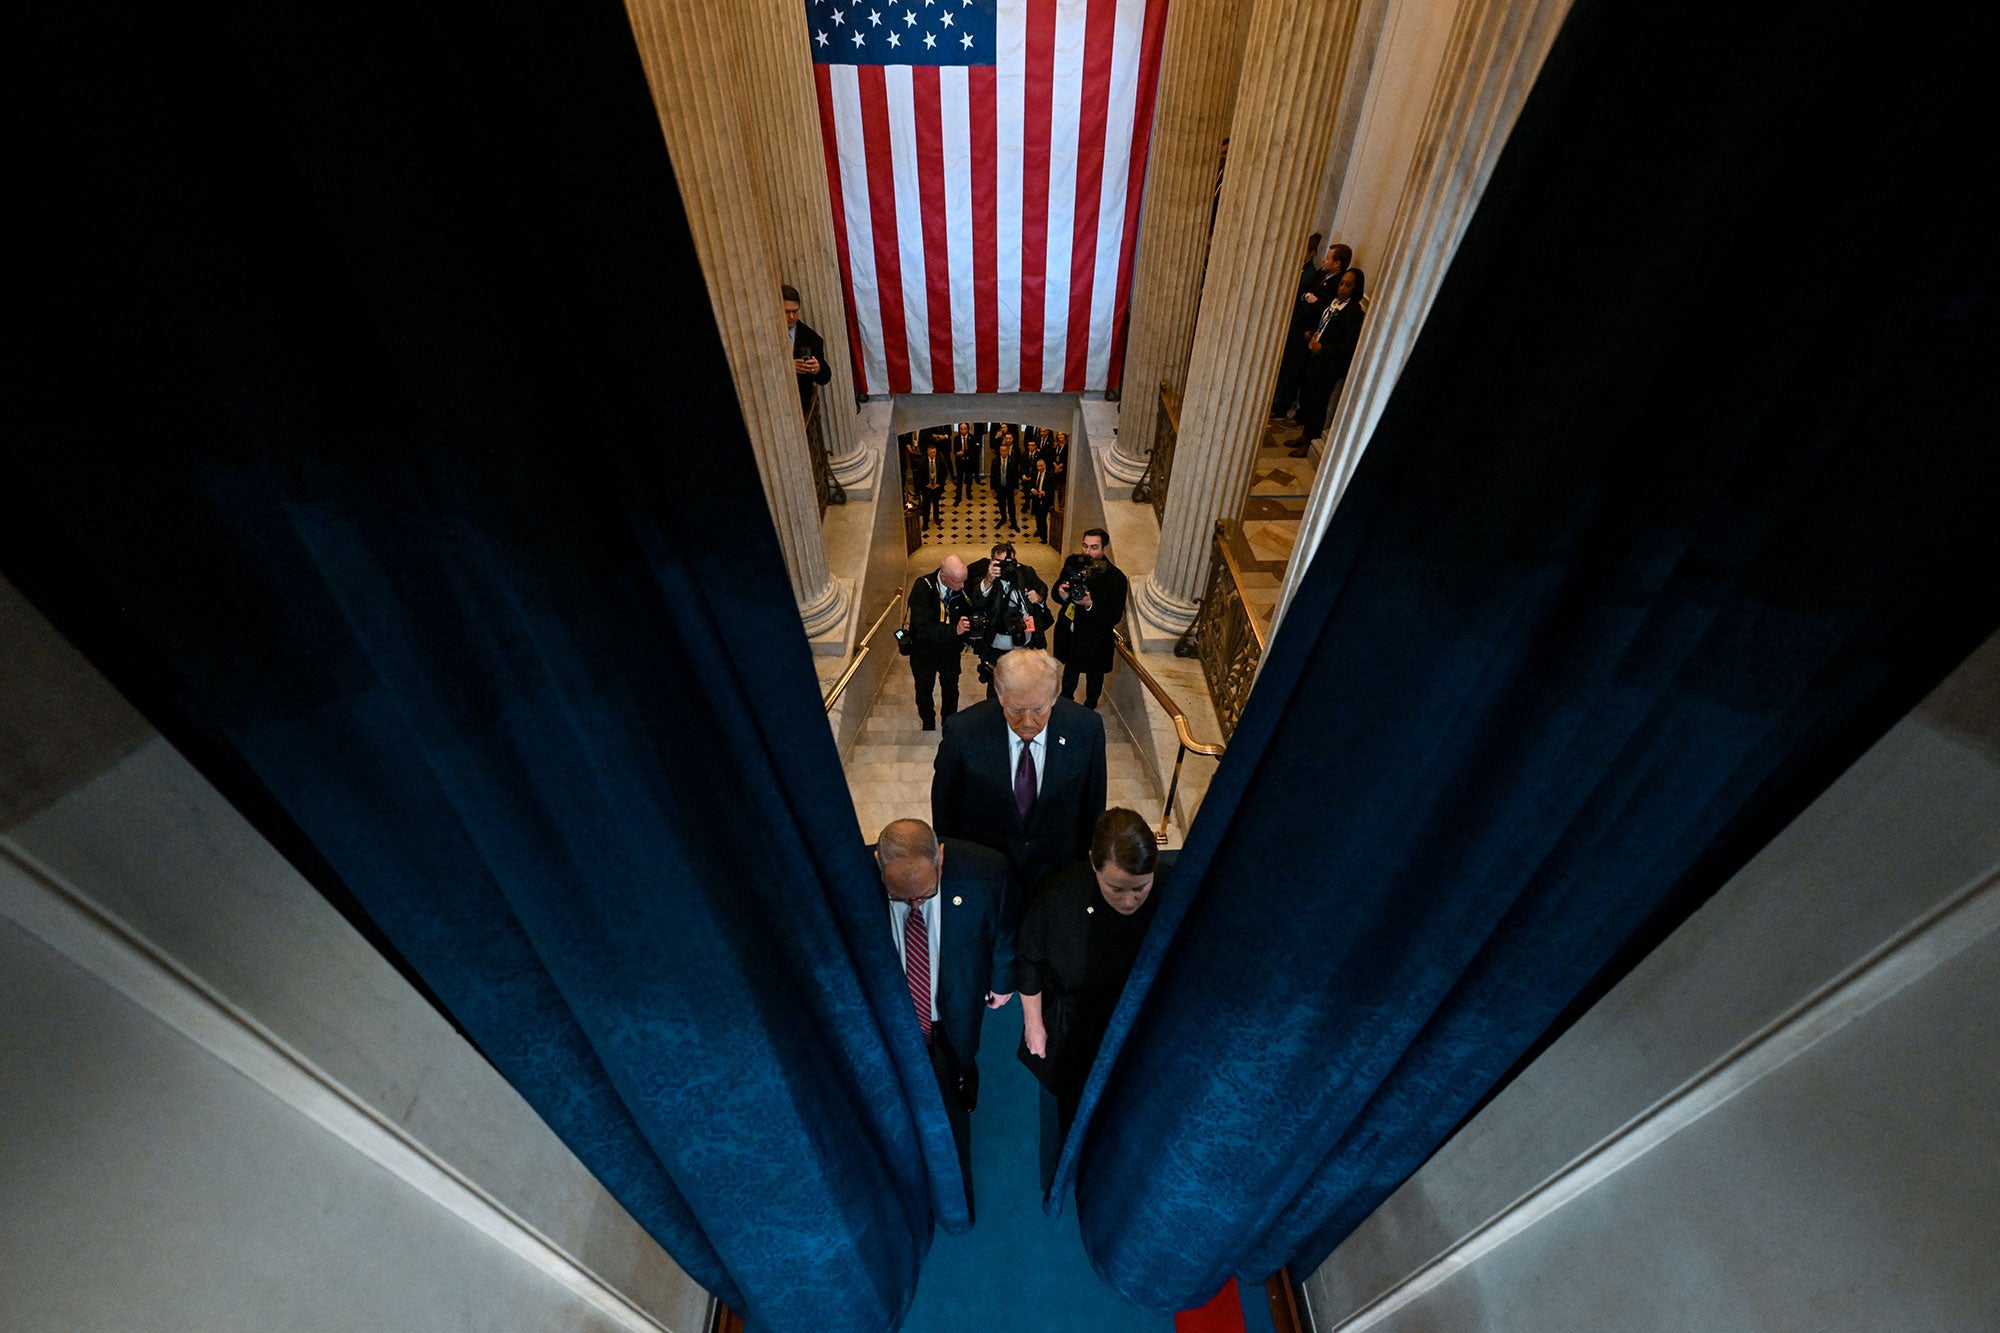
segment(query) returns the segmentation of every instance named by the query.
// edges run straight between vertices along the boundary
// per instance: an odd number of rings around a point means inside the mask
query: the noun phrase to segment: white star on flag
[[[853,44],[857,47],[864,45],[864,34],[857,29],[853,34]]]
[[[973,44],[973,37],[969,34],[964,34],[961,39],[963,48],[970,49]]]
[[[892,49],[900,47],[900,36],[892,30],[888,34],[888,44]]]
[[[820,47],[825,47],[829,44],[828,39],[823,31],[816,31],[814,35],[817,43]]]
[[[929,32],[924,33],[924,45],[927,49],[934,48],[936,44],[935,35]]]
[[[940,16],[941,24],[946,27],[952,26],[954,17],[947,12]]]
[[[868,17],[872,26],[880,26],[881,20],[879,11],[871,11]]]

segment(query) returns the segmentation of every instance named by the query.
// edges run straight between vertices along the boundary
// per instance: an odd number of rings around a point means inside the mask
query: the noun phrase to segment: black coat
[[[1062,480],[1051,463],[1041,470],[1042,490],[1040,495],[1035,494],[1038,462],[1030,462],[1022,484],[1023,497],[1028,500],[1031,512],[1039,514],[1048,512],[1052,508]]]
[[[1064,664],[1081,672],[1100,673],[1112,671],[1116,652],[1113,633],[1123,621],[1129,592],[1129,580],[1114,564],[1092,580],[1090,609],[1070,605],[1074,598],[1060,577],[1051,598],[1057,604],[1053,642],[1054,655]]]
[[[1357,347],[1364,316],[1360,301],[1352,300],[1340,309],[1334,311],[1319,339],[1320,351],[1307,353],[1303,371],[1297,420],[1312,434],[1321,427],[1333,391],[1347,374]]]
[[[997,496],[1004,489],[1019,493],[1023,485],[1022,476],[1024,469],[1024,461],[1018,453],[1011,454],[1008,460],[1009,476],[1004,486],[1000,479],[1000,460],[996,450],[992,456],[988,469],[988,481]]]
[[[1016,929],[1008,914],[1010,870],[1003,855],[976,843],[946,842],[939,898],[941,909],[940,946],[935,965],[938,1017],[958,1062],[969,1068],[977,1059],[987,994],[1011,994],[1015,969]]]
[[[943,588],[938,573],[934,572],[915,581],[908,596],[909,622],[907,637],[911,645],[911,657],[920,662],[949,665],[957,661],[964,645],[954,631],[954,622],[946,620],[951,590]]]
[[[809,415],[815,386],[823,386],[830,382],[831,371],[826,359],[823,337],[801,320],[793,329],[793,359],[817,358],[820,370],[814,375],[796,374],[801,404],[802,415]]]
[[[1096,713],[1059,697],[1044,732],[1048,738],[1038,799],[1026,827],[1021,824],[1014,800],[1009,762],[1009,732],[999,703],[987,699],[946,719],[933,770],[932,821],[939,838],[972,840],[1002,852],[1013,869],[1016,890],[1031,888],[1061,863],[1087,855],[1097,819],[1105,809],[1107,778],[1104,724]]]
[[[1163,853],[1155,871],[1153,890],[1137,913],[1121,922],[1103,898],[1087,861],[1074,862],[1056,869],[1041,886],[1021,926],[1018,940],[1015,988],[1023,995],[1039,995],[1049,1047],[1046,1061],[1029,1055],[1023,1040],[1019,1058],[1063,1103],[1065,1120],[1073,1110],[1136,957],[1135,946],[1149,928],[1167,882],[1173,853]],[[1099,950],[1111,942],[1111,956]]]
[[[1022,594],[1021,605],[1022,613],[1035,619],[1035,629],[1026,643],[1015,643],[1014,647],[1046,648],[1054,610],[1050,591],[1033,568],[1025,563],[1017,562],[1015,579]],[[996,615],[1004,608],[994,605],[996,599],[984,586],[986,564],[978,563],[968,580],[967,593],[974,604]],[[1026,594],[1032,590],[1040,596],[1040,603],[1027,601]],[[996,585],[994,591],[1005,594],[1006,584]]]
[[[1306,386],[1323,387],[1329,392],[1347,373],[1356,350],[1365,315],[1360,300],[1351,300],[1342,308],[1334,310],[1319,338],[1320,350],[1314,353],[1307,344],[1304,378]],[[1308,330],[1308,335],[1319,326],[1317,317]]]

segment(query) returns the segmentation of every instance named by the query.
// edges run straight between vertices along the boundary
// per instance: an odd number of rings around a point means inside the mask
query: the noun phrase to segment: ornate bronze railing
[[[1206,590],[1194,622],[1176,647],[1177,656],[1199,658],[1226,739],[1240,719],[1264,651],[1266,631],[1247,601],[1242,572],[1230,547],[1228,522],[1218,520],[1215,530]]]
[[[847,666],[823,697],[824,708],[827,713],[831,711],[871,650],[871,641],[882,625],[902,599],[903,594],[898,590],[862,637],[853,656]]]
[[[1187,717],[1179,705],[1143,664],[1139,656],[1130,648],[1121,631],[1114,630],[1114,642],[1117,653],[1135,673],[1144,687],[1168,714],[1174,726],[1177,739],[1177,750],[1171,779],[1164,798],[1162,817],[1155,834],[1162,841],[1166,840],[1185,756],[1190,752],[1219,759],[1225,751],[1225,743],[1198,741],[1191,733]]]
[[[823,396],[815,386],[812,397],[812,404],[805,420],[805,430],[818,504],[819,515],[822,519],[829,504],[845,504],[847,498],[842,487],[833,474],[825,443],[822,410]]]
[[[1181,403],[1164,380],[1159,387],[1159,399],[1154,437],[1145,472],[1134,486],[1131,499],[1136,503],[1151,503],[1158,520],[1163,522],[1167,495],[1178,432],[1178,419]]]

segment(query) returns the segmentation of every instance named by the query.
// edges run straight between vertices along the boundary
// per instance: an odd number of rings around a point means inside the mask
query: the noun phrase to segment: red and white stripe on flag
[[[1120,383],[1136,234],[1167,0],[805,0],[857,385],[866,393],[1074,391],[1103,389]]]

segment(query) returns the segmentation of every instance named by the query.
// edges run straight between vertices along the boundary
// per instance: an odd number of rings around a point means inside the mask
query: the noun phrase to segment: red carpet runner
[[[1212,1300],[1198,1309],[1180,1312],[1175,1317],[1175,1333],[1246,1333],[1246,1327],[1236,1281],[1232,1277]]]

